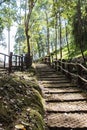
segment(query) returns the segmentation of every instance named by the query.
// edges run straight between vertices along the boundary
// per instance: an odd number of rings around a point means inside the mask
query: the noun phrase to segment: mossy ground
[[[33,68],[32,68],[24,72],[16,72],[12,74],[9,75],[5,73],[0,74],[0,128],[3,130],[15,130],[15,125],[20,124],[25,125],[23,126],[27,129],[25,130],[43,130],[45,129],[44,125],[45,127],[43,116],[44,118],[44,111],[43,100],[41,95],[41,91],[37,83],[35,76],[35,72]]]

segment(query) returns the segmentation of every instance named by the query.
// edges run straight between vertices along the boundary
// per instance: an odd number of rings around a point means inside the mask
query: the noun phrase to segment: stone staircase
[[[71,83],[70,82],[61,72],[56,72],[51,68],[48,65],[44,64],[36,64],[37,75],[38,81],[43,93],[43,96],[45,100],[45,108],[46,114],[45,119],[47,126],[47,128],[45,129],[52,130],[87,130],[87,92],[84,91],[76,86],[75,84]]]

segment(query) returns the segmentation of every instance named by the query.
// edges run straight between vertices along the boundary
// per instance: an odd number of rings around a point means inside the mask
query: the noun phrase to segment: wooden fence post
[[[23,53],[21,56],[21,71],[23,71]]]
[[[68,72],[67,76],[71,81],[71,76],[70,71],[71,73],[71,68],[69,62],[68,62],[67,66],[67,70]]]
[[[78,63],[77,66],[77,71],[78,75],[77,83],[80,87],[82,83],[80,77],[79,76],[82,76],[82,69],[80,65]]]
[[[4,55],[4,69],[5,69],[6,57],[6,55]]]
[[[50,58],[50,54],[47,59],[48,59],[48,65],[52,64],[51,63]]]
[[[51,65],[53,69],[53,53],[51,56]]]
[[[12,69],[12,57],[13,53],[11,52],[10,51],[9,60],[9,73],[11,73]]]
[[[19,68],[21,65],[20,66],[21,56],[19,56]]]
[[[15,55],[15,66],[17,70],[17,55]]]
[[[62,64],[61,62],[62,69],[65,69],[65,62],[64,64],[65,60],[63,58],[62,60]],[[65,71],[63,70],[62,71],[65,75]]]
[[[57,69],[57,58],[54,62],[55,66],[54,67],[56,71]]]
[[[58,67],[57,70],[60,71],[61,71],[61,62],[60,58],[57,62],[58,63]]]
[[[53,62],[53,54],[52,56],[52,64]]]

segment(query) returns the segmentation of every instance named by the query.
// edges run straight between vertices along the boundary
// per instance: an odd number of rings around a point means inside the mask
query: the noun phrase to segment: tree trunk
[[[70,52],[69,48],[68,37],[68,31],[67,26],[65,21],[65,23],[66,35],[66,40],[68,53],[68,60],[69,58]]]
[[[57,12],[56,14],[56,18],[55,31],[55,49],[56,61],[57,59],[57,34],[58,36],[57,31],[57,24],[58,26],[57,19]]]
[[[50,50],[49,41],[49,27],[47,27],[47,38],[48,48],[48,52],[47,50],[48,56],[50,54]]]
[[[40,46],[37,40],[38,51],[39,57],[40,59],[41,56]]]
[[[82,1],[78,0],[77,10],[78,14],[78,22],[79,26],[78,27],[79,36],[80,40],[79,38],[80,43],[78,44],[80,44],[80,48],[81,52],[84,62],[85,65],[86,63],[85,58],[83,50],[83,41],[84,43],[83,38],[83,32],[82,23],[81,14],[82,16],[81,11],[81,2]]]
[[[8,55],[10,55],[10,27],[8,27]]]
[[[35,0],[28,0],[30,1],[26,0],[25,3],[25,32],[27,41],[27,45],[28,53],[26,55],[27,58],[24,58],[28,60],[26,61],[27,65],[28,68],[28,65],[31,66],[32,60],[32,56],[30,54],[30,37],[28,33],[29,33],[29,30],[30,26],[29,25],[31,14],[36,2],[37,2],[37,0],[33,1]],[[28,7],[28,15],[27,12],[27,5]]]
[[[30,55],[30,36],[28,35],[28,31],[26,34],[27,42],[27,46],[29,57]]]
[[[26,55],[25,56],[25,63],[27,70],[32,64],[32,56],[30,54],[30,45],[29,41],[30,37],[28,34],[29,29],[26,28],[26,33],[27,43],[27,47],[28,51]]]
[[[82,56],[84,61],[84,65],[86,65],[86,62],[83,50],[83,48],[80,43],[80,48]]]
[[[26,13],[27,7],[27,2],[29,1],[26,0],[25,3],[25,31],[27,42],[27,54],[25,56],[25,62],[26,68],[29,68],[31,66],[32,60],[31,62],[30,49],[30,45],[29,41],[30,37],[28,33],[29,33],[29,23],[31,12],[29,7],[28,14],[26,14],[27,12]]]
[[[62,59],[62,37],[61,24],[61,16],[59,11],[59,20],[60,32],[60,59]]]
[[[47,53],[49,56],[50,52],[50,46],[49,43],[50,45],[49,40],[49,29],[48,16],[46,11],[45,14],[46,12],[46,16],[47,28]]]

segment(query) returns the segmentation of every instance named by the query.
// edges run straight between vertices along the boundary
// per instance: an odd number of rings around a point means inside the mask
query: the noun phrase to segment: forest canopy
[[[72,1],[66,0],[17,0],[19,1],[13,0],[1,0],[0,3],[0,45],[4,45],[1,43],[4,43],[3,30],[7,28],[8,29],[9,39],[9,45],[10,43],[10,29],[14,24],[15,23],[17,30],[15,37],[15,39],[14,52],[18,54],[27,53],[28,51],[29,55],[34,55],[34,59],[39,59],[37,58],[43,57],[52,53],[56,55],[54,57],[62,59],[64,54],[63,53],[63,49],[65,45],[67,49],[67,58],[71,58],[73,51],[73,55],[78,49],[83,57],[83,59],[86,53],[86,49],[87,37],[86,38],[87,30],[87,1],[85,0],[70,0]],[[71,47],[72,45],[73,49],[72,51]]]

